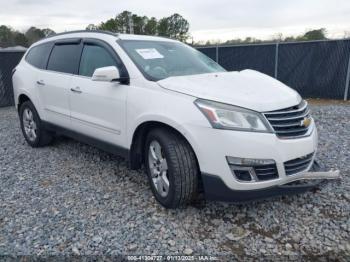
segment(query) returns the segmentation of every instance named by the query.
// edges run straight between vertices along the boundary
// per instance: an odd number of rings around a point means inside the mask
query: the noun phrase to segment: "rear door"
[[[14,74],[13,80],[14,86],[14,90],[16,93],[18,89],[24,89],[31,95],[31,99],[40,115],[43,120],[47,120],[46,119],[45,111],[43,111],[43,105],[42,101],[38,98],[38,93],[41,89],[38,85],[38,81],[40,78],[42,71],[46,69],[47,64],[50,53],[52,49],[53,42],[46,43],[40,44],[30,48],[25,57],[26,62],[23,67],[21,62],[16,68],[16,72],[20,72],[20,74]],[[15,94],[16,99],[19,94]],[[39,92],[39,97],[41,96]]]
[[[70,86],[73,74],[77,74],[81,52],[81,39],[66,39],[64,40],[60,40],[55,42],[48,60],[46,71],[41,71],[38,76],[37,85],[39,92],[40,100],[42,101],[47,121],[69,129],[71,125],[70,117],[69,94]]]
[[[78,132],[86,135],[118,146],[125,147],[126,141],[125,133],[126,123],[126,99],[129,86],[121,84],[118,82],[107,82],[93,81],[91,79],[95,69],[108,66],[116,66],[122,76],[125,73],[124,68],[118,56],[112,47],[102,41],[94,39],[85,39],[83,47],[78,75],[74,76],[70,85],[71,89],[69,95],[71,110],[72,127]]]

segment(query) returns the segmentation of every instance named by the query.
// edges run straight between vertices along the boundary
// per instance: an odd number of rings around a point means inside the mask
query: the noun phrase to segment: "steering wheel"
[[[161,78],[168,77],[169,75],[168,73],[163,67],[159,66],[155,66],[155,67],[150,69],[151,73],[152,72],[151,74],[157,77]]]

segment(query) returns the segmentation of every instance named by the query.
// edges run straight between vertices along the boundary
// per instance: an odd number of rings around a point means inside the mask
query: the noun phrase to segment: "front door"
[[[91,78],[95,69],[108,66],[114,66],[118,67],[120,64],[116,59],[111,50],[95,42],[84,42],[78,75],[72,77],[69,95],[71,114],[72,128],[76,131],[85,135],[119,146],[125,147],[126,138],[125,134],[126,122],[125,116],[126,112],[126,99],[129,86],[120,84],[119,82],[106,82],[92,81]]]

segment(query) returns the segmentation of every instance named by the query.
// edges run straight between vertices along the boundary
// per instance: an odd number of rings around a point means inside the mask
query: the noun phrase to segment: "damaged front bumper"
[[[242,202],[258,200],[284,195],[291,195],[303,193],[316,187],[322,182],[326,180],[332,180],[341,178],[339,170],[322,171],[316,160],[310,171],[293,176],[288,177],[282,184],[275,186],[261,189],[251,190],[233,190],[226,186],[222,179],[218,176],[202,173],[202,177],[205,194],[205,198],[209,200],[231,202]]]

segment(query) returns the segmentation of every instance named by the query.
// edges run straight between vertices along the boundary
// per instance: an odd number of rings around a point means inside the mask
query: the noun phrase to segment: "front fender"
[[[148,122],[159,122],[159,123],[167,125],[173,128],[183,135],[187,140],[194,150],[196,151],[195,148],[197,148],[196,143],[191,134],[186,128],[183,124],[177,122],[165,115],[159,114],[143,114],[134,122],[128,133],[129,134],[128,139],[128,143],[129,147],[131,147],[132,142],[135,132],[139,126]]]

